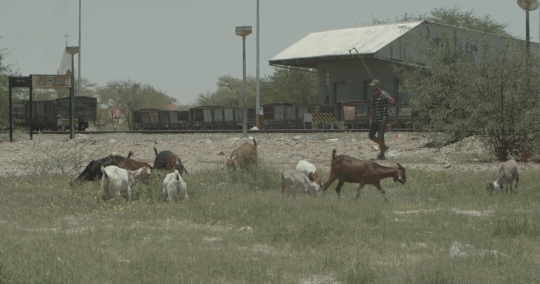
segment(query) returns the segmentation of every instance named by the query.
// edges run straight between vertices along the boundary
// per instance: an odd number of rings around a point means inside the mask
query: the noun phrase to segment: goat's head
[[[151,171],[149,167],[143,167],[136,171],[135,176],[136,179],[146,185],[149,183],[149,177],[151,173]]]
[[[491,193],[495,190],[495,191],[499,191],[500,189],[500,185],[495,181],[489,181],[488,179],[487,184],[486,188],[487,190],[487,191]]]
[[[405,184],[406,180],[406,171],[404,167],[401,164],[397,163],[398,167],[396,171],[396,175],[394,178],[394,182],[398,182],[402,184]]]
[[[187,170],[185,168],[181,162],[180,164],[177,160],[174,169],[180,173],[180,175],[187,174]]]
[[[229,170],[234,170],[238,169],[239,165],[238,161],[236,161],[236,155],[228,160],[227,161],[226,165]]]

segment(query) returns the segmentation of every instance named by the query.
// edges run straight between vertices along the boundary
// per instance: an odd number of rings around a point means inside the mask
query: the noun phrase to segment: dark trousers
[[[370,126],[369,132],[369,136],[367,136],[371,139],[376,138],[380,141],[384,141],[384,134],[386,127],[386,122],[372,122]],[[377,133],[379,133],[380,130],[380,132],[379,136],[376,136]],[[382,130],[381,128],[382,126]]]

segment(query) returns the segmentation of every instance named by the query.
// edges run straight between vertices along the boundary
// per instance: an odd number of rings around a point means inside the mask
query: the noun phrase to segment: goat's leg
[[[127,190],[128,198],[128,202],[131,202],[132,192],[131,186],[129,184]]]
[[[341,197],[340,194],[341,189],[345,181],[342,179],[340,179],[337,186],[335,190],[338,196],[339,199]]]
[[[364,182],[360,182],[358,189],[356,198],[358,199],[359,198],[361,189],[365,186],[365,183]]]
[[[333,174],[331,172],[331,174],[327,182],[323,185],[322,190],[324,196],[324,193],[326,193],[327,188],[338,178]]]
[[[376,181],[378,182],[374,183],[375,187],[381,192],[385,200],[385,201],[389,202],[388,201],[385,195],[385,192],[380,185],[380,181]]]

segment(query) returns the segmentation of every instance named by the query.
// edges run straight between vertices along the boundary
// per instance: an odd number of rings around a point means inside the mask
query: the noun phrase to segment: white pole
[[[247,137],[247,115],[246,96],[246,59],[245,44],[245,40],[246,36],[242,36],[243,48],[243,138]]]
[[[259,49],[259,0],[257,0],[257,17],[256,22],[257,20],[256,41],[256,107],[257,127],[260,128],[260,119],[259,115],[260,115],[259,111],[260,105],[260,87],[259,83],[260,73],[260,65],[259,60],[260,56]]]
[[[78,73],[77,96],[80,96],[81,75],[81,0],[79,0],[79,40],[78,45],[79,45],[78,64]]]

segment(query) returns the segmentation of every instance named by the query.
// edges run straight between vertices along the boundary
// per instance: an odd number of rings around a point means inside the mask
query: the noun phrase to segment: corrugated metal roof
[[[313,58],[317,57],[350,55],[349,50],[355,47],[360,54],[373,54],[424,21],[414,21],[412,22],[407,22],[366,26],[312,33],[308,35],[280,53],[272,58],[270,61],[286,60],[304,58]]]

